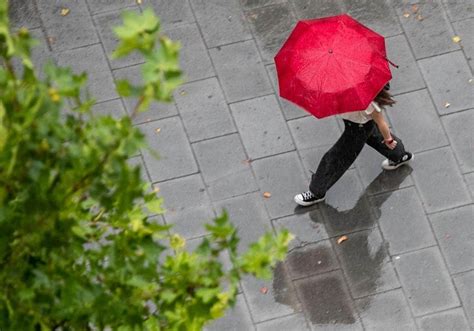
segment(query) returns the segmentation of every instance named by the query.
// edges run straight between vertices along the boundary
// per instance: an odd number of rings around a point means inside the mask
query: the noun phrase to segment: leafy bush
[[[236,252],[238,241],[236,229],[223,214],[206,227],[209,233],[194,252],[185,250],[185,240],[177,234],[170,233],[169,227],[155,222],[151,216],[162,212],[161,201],[140,176],[140,169],[129,164],[128,159],[147,146],[144,137],[127,116],[120,119],[95,115],[91,110],[94,101],[83,91],[88,78],[85,73],[76,76],[70,69],[47,64],[44,80],[38,78],[30,57],[30,50],[34,43],[27,29],[23,28],[14,33],[10,31],[7,13],[7,1],[1,1],[0,9],[0,166],[0,330],[199,330],[209,321],[222,316],[225,310],[235,302],[238,281],[244,273],[263,277],[271,277],[271,267],[285,255],[290,235],[285,231],[275,236],[268,233],[241,255]],[[178,63],[179,45],[160,34],[159,21],[151,10],[145,10],[143,14],[125,13],[123,26],[114,29],[121,42],[114,55],[118,58],[137,51],[144,57],[142,85],[133,85],[126,81],[117,82],[117,90],[121,96],[139,98],[135,112],[146,110],[151,101],[170,101],[173,91],[181,82],[181,73]],[[223,254],[228,254],[231,266],[224,269],[221,258]]]

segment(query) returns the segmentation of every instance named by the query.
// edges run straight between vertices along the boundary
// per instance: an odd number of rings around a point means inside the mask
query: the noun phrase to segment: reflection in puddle
[[[348,326],[358,322],[358,317],[352,297],[360,297],[397,287],[398,285],[385,245],[376,225],[376,221],[380,215],[379,209],[391,194],[384,194],[381,199],[369,200],[368,192],[373,192],[374,187],[380,187],[381,183],[391,191],[396,190],[411,172],[411,168],[407,168],[402,171],[392,172],[383,172],[369,185],[351,210],[342,212],[329,205],[322,205],[318,207],[324,216],[324,225],[319,213],[310,212],[315,208],[297,208],[294,213],[309,213],[311,220],[324,226],[329,235],[336,238],[341,233],[349,233],[356,231],[350,235],[350,239],[341,245],[335,244],[334,239],[325,240],[314,243],[296,247],[289,252],[286,260],[275,268],[273,286],[275,300],[280,303],[292,306],[296,310],[297,305],[294,301],[288,302],[288,298],[293,296],[286,292],[289,287],[287,281],[292,282],[305,313],[312,324],[316,325],[338,327],[344,325]],[[360,223],[350,221],[346,223],[340,221],[341,219],[348,220],[357,220],[364,223],[364,230],[360,231]],[[337,229],[331,226],[338,224]],[[345,280],[343,274],[343,269],[345,273]],[[346,282],[350,288],[350,294]]]

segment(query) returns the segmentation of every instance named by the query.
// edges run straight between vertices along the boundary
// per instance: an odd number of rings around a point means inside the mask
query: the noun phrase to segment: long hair
[[[374,100],[377,104],[383,108],[387,107],[388,106],[392,107],[396,102],[393,98],[389,91],[391,85],[387,84],[377,95]]]

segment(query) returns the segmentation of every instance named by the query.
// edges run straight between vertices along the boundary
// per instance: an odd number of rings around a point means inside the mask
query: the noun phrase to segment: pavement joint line
[[[198,144],[204,142],[210,141],[221,138],[230,136],[239,134],[238,130],[233,132],[229,132],[216,136],[209,137],[192,141],[191,140],[190,145],[193,145]]]
[[[426,90],[428,90],[428,88],[429,87],[425,86],[424,87],[411,90],[402,92],[395,94],[391,95],[395,98],[398,96],[402,96],[408,94],[421,91]]]
[[[457,114],[466,112],[470,111],[474,111],[474,108],[464,108],[466,109],[461,109],[451,113],[442,114],[438,114],[439,117],[442,118]]]
[[[56,51],[53,49],[52,53],[56,53],[57,55],[61,55],[67,52],[81,50],[81,49],[91,47],[91,46],[102,45],[102,42],[101,42],[96,30],[95,31],[95,32],[99,41],[97,42],[92,43],[75,47],[73,47],[65,49],[56,50]],[[106,55],[106,53],[103,54]],[[95,27],[94,28],[95,30]]]
[[[43,37],[50,55],[49,57],[54,64],[56,64],[56,60],[52,54],[53,50],[51,46],[49,40],[48,42],[49,37],[46,31],[45,25],[42,18],[40,14],[39,7],[37,3],[38,0],[33,0],[33,6],[39,21],[40,26],[39,26],[42,32]]]
[[[471,203],[468,203],[451,207],[446,209],[444,209],[429,213],[427,213],[427,216],[432,216],[440,213],[444,213],[450,211],[452,211],[458,209],[464,208],[468,206],[472,206],[473,205],[472,201]]]
[[[463,308],[463,305],[458,305],[456,306],[455,306],[448,308],[435,311],[420,315],[415,316],[415,319],[420,319],[426,317],[433,316],[441,313],[448,312],[455,309]],[[457,330],[452,329],[455,331]],[[467,317],[466,320],[468,320]]]
[[[199,171],[195,171],[197,172],[194,172],[187,174],[173,177],[158,181],[152,182],[150,183],[153,185],[160,185],[160,184],[175,180],[180,179],[186,178],[197,174],[199,173]]]
[[[276,317],[274,317],[260,321],[255,323],[255,326],[259,326],[257,325],[262,324],[269,322],[274,321],[285,318],[293,316],[297,316],[304,313],[302,312],[304,311],[295,311],[295,312],[287,314],[280,315]]]
[[[140,6],[136,4],[132,4],[134,5],[126,5],[126,7],[113,9],[109,10],[101,10],[94,12],[93,13],[90,9],[89,11],[90,15],[92,18],[101,16],[105,16],[108,14],[117,13],[121,13],[131,9],[140,9]],[[88,3],[95,0],[86,0],[87,4]]]
[[[435,243],[428,246],[422,247],[417,248],[408,250],[394,254],[389,254],[389,257],[390,255],[392,262],[394,259],[395,261],[397,257],[401,257],[401,256],[413,253],[419,251],[431,248],[438,247],[438,244]]]
[[[474,272],[474,269],[470,269],[468,270],[463,271],[459,272],[453,273],[450,275],[455,278],[463,276],[465,274],[469,273]]]
[[[356,298],[355,301],[362,300],[368,298],[369,298],[383,294],[387,293],[392,292],[398,291],[402,289],[402,288],[401,284],[399,287],[397,287],[390,289],[377,292],[366,295],[361,296]]]
[[[247,38],[240,40],[223,44],[216,45],[211,47],[206,47],[207,50],[218,49],[222,48],[223,47],[231,46],[237,44],[246,42],[254,40],[254,38],[252,34],[252,38]]]
[[[148,121],[138,122],[133,124],[134,128],[135,127],[143,125],[150,123],[154,123],[162,120],[169,119],[176,117],[178,117],[178,114],[171,114],[173,115],[168,115],[160,118],[154,119]],[[131,117],[130,113],[129,116],[130,117]]]
[[[229,102],[227,103],[229,106],[240,103],[253,100],[255,99],[259,99],[259,98],[275,96],[275,92],[271,92],[273,93],[268,93],[256,96],[254,96],[247,98],[242,99],[235,101]]]

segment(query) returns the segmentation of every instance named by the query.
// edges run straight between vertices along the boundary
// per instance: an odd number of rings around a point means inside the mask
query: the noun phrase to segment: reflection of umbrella
[[[315,116],[319,118],[341,113],[366,109],[370,103],[384,86],[392,77],[386,56],[385,43],[384,38],[345,14],[321,19],[299,21],[283,46],[275,57],[275,61],[279,80],[280,96],[297,104]]]

